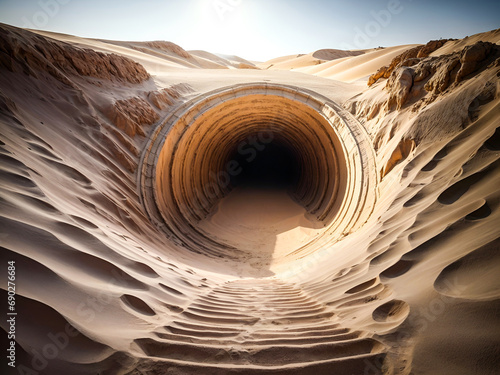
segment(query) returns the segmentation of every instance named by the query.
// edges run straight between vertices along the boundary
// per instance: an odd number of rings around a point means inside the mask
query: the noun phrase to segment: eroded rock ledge
[[[500,66],[500,46],[487,42],[479,42],[465,47],[462,51],[440,56],[424,57],[418,57],[423,50],[425,55],[440,44],[434,44],[429,48],[430,42],[425,46],[414,48],[395,58],[389,67],[384,67],[375,74],[370,77],[368,85],[373,85],[380,77],[388,78],[385,87],[389,94],[386,110],[401,109],[406,103],[420,99],[430,93],[426,100],[427,104],[434,101],[438,95],[466,80],[471,76],[479,73],[488,67]],[[412,57],[416,53],[417,57]],[[384,74],[379,73],[384,70]],[[424,47],[428,47],[425,51]]]
[[[108,54],[84,48],[79,48],[64,42],[58,41],[32,33],[21,33],[13,27],[1,24],[0,29],[0,64],[10,71],[15,72],[21,71],[28,75],[38,77],[37,72],[47,72],[60,81],[71,86],[71,82],[65,75],[81,76],[112,80],[119,80],[131,83],[140,83],[150,78],[143,66],[126,57],[115,54]]]

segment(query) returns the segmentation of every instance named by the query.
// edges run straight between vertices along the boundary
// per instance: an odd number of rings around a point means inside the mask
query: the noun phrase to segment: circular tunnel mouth
[[[172,242],[192,252],[244,261],[259,259],[258,264],[263,265],[308,255],[325,245],[336,241],[350,231],[364,223],[366,210],[359,211],[359,205],[367,203],[368,177],[363,171],[368,158],[359,145],[368,144],[360,132],[339,115],[335,104],[313,93],[290,86],[262,84],[234,86],[207,93],[185,104],[169,115],[154,133],[144,153],[139,183],[143,203],[152,221],[163,230]]]

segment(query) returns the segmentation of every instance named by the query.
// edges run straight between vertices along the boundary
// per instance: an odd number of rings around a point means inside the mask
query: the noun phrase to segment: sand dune
[[[433,55],[438,56],[443,54],[447,54],[461,51],[464,47],[475,44],[480,41],[485,41],[498,44],[500,43],[500,29],[496,29],[488,32],[473,35],[467,37],[463,39],[459,39],[455,41],[451,41],[433,53]]]
[[[299,71],[324,77],[338,80],[346,82],[351,82],[360,79],[365,78],[370,75],[381,66],[389,64],[392,59],[406,50],[415,45],[405,45],[403,46],[391,47],[370,51],[365,54],[342,59],[342,61],[338,60],[323,64],[313,68],[309,68],[299,69]]]
[[[157,73],[167,68],[180,68],[221,69],[227,69],[230,67],[235,67],[239,68],[239,64],[252,66],[255,65],[241,58],[226,59],[210,53],[202,51],[195,51],[189,52],[171,42],[160,41],[144,42],[128,42],[93,39],[87,39],[64,34],[44,31],[32,30],[32,31],[44,36],[85,48],[90,48],[94,50],[109,53],[117,53],[134,59],[149,68],[152,73]]]
[[[332,49],[272,60],[256,66],[242,58],[185,50],[169,42],[120,42],[89,39],[0,25],[0,190],[0,257],[7,276],[7,261],[16,261],[16,370],[2,362],[2,373],[75,374],[437,374],[494,374],[498,367],[498,345],[500,201],[499,61],[498,30],[447,43],[426,57],[401,58],[414,44],[367,51],[354,57]],[[392,69],[369,86],[366,80],[384,65]],[[8,301],[7,277],[1,277],[1,300]],[[1,319],[2,340],[7,348],[8,321]]]
[[[351,51],[345,51],[329,49],[319,50],[309,54],[288,56],[273,59],[258,65],[261,69],[282,70],[291,70],[347,82],[351,82],[359,79],[366,78],[381,66],[389,64],[393,58],[415,45],[400,46],[367,50]]]

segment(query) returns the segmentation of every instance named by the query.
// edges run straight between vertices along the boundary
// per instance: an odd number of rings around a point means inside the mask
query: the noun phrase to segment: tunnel
[[[166,118],[154,132],[142,157],[142,167],[138,182],[142,201],[150,218],[165,234],[170,241],[184,250],[207,256],[245,260],[252,258],[263,258],[262,266],[302,258],[328,244],[334,243],[363,224],[369,215],[374,204],[374,194],[368,194],[368,190],[376,187],[372,156],[368,138],[344,110],[319,94],[292,86],[259,83],[233,86],[209,92],[182,104]]]
[[[229,184],[232,188],[244,186],[253,187],[257,189],[277,189],[282,188],[293,189],[300,180],[300,172],[303,168],[297,155],[297,151],[288,145],[286,140],[278,140],[272,132],[269,141],[264,137],[259,137],[260,134],[253,134],[248,136],[249,144],[250,148],[244,149],[245,141],[241,142],[239,147],[234,147],[229,159],[226,164],[232,162],[236,168],[230,176]],[[262,145],[258,143],[260,139],[263,139]],[[250,147],[251,143],[255,147]]]

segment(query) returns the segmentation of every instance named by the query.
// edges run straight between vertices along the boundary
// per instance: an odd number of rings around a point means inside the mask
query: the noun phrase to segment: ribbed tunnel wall
[[[296,179],[289,189],[290,195],[323,225],[322,233],[293,253],[300,257],[329,242],[335,241],[364,223],[374,204],[373,194],[367,194],[367,189],[375,189],[376,181],[374,163],[369,144],[360,126],[333,102],[317,94],[290,86],[263,84],[233,86],[204,94],[184,104],[171,113],[155,131],[143,156],[139,185],[145,207],[152,220],[163,230],[172,241],[192,251],[217,256],[226,256],[227,246],[210,233],[200,229],[197,224],[208,215],[219,200],[226,196],[233,187],[232,180],[242,169],[235,156],[247,155],[249,159],[272,143],[290,152],[298,169]]]

